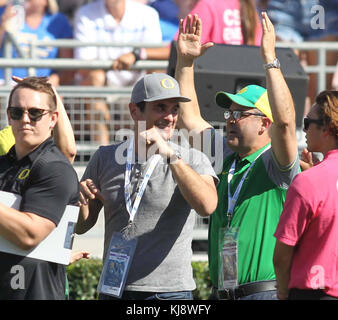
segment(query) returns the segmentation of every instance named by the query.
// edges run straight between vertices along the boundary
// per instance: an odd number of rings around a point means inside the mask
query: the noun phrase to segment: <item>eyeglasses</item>
[[[256,113],[252,113],[244,111],[240,111],[236,110],[237,111],[226,110],[224,113],[224,119],[226,120],[230,119],[230,118],[232,115],[235,120],[238,120],[244,117],[251,116],[251,115],[265,117],[265,115],[264,114]]]
[[[303,119],[304,123],[304,130],[308,130],[309,126],[311,123],[315,123],[319,125],[323,125],[323,120],[321,119],[315,119],[305,118]]]
[[[44,115],[53,111],[49,110],[37,108],[34,108],[26,109],[18,107],[8,107],[9,114],[12,120],[21,120],[23,116],[24,113],[27,112],[29,117],[31,121],[40,121],[43,115]]]

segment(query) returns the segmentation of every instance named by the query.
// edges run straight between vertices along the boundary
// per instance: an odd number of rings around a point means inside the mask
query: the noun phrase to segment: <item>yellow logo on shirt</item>
[[[30,169],[25,169],[23,170],[22,170],[18,176],[18,179],[22,180],[26,179],[29,175],[30,173]]]
[[[173,79],[167,78],[165,78],[160,81],[162,82],[160,82],[162,87],[168,89],[173,89],[175,87],[175,83],[171,80]]]

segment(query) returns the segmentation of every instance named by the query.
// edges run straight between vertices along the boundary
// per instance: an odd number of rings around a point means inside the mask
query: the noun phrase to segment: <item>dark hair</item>
[[[316,103],[318,107],[318,115],[320,119],[323,119],[324,125],[328,127],[330,134],[336,138],[338,144],[338,91],[329,90],[325,90],[318,94],[316,98]]]
[[[240,0],[240,9],[241,27],[243,38],[244,44],[249,45],[254,45],[255,41],[257,25],[260,21],[258,15],[256,7],[255,2],[254,0]]]
[[[46,77],[27,77],[17,84],[12,90],[9,97],[8,102],[8,107],[12,106],[11,105],[13,95],[16,90],[22,88],[28,88],[38,92],[46,93],[49,97],[49,106],[50,110],[55,111],[57,107],[57,101],[56,96],[53,90],[52,85],[48,82],[48,78]]]

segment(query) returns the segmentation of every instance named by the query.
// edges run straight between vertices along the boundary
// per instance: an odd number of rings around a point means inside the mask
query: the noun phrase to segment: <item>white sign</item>
[[[61,264],[68,265],[70,260],[75,227],[78,217],[80,207],[68,205],[57,227],[42,241],[35,248],[28,250],[23,250],[13,243],[4,238],[0,234],[0,251],[3,252],[29,257]],[[10,207],[19,210],[21,200],[21,196],[16,194],[0,191],[0,202]]]

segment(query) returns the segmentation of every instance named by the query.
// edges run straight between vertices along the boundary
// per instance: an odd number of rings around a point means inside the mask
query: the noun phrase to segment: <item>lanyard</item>
[[[258,155],[255,159],[251,164],[242,177],[237,187],[233,196],[231,196],[230,187],[230,183],[234,175],[236,163],[236,158],[233,162],[229,171],[228,176],[228,209],[227,213],[228,219],[228,227],[230,224],[231,218],[233,214],[234,208],[237,201],[243,184],[249,172],[255,163],[258,158],[266,151],[271,148],[271,145],[267,147],[260,153]]]
[[[127,152],[127,157],[125,175],[124,191],[125,197],[126,207],[128,212],[130,216],[130,222],[133,222],[141,201],[144,192],[147,184],[154,169],[161,157],[161,156],[157,154],[152,156],[151,159],[150,164],[147,170],[144,178],[138,191],[133,205],[131,203],[131,195],[129,192],[129,188],[131,183],[130,179],[131,175],[131,170],[132,158],[134,147],[134,139],[132,139]]]

